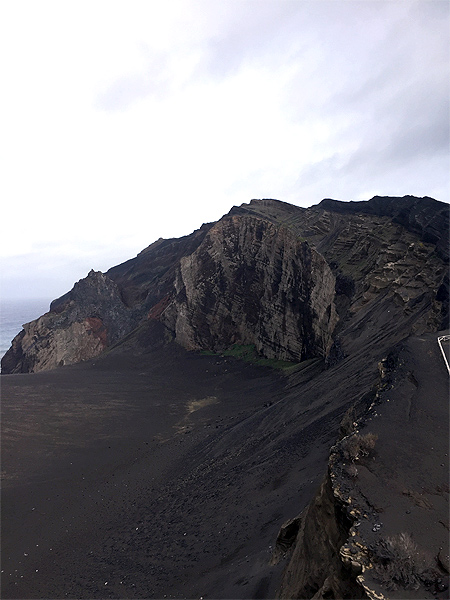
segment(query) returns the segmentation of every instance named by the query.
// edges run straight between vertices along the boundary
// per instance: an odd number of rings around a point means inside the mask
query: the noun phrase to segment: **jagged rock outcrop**
[[[191,234],[177,239],[159,239],[143,250],[134,258],[112,268],[106,273],[118,286],[121,291],[121,297],[126,306],[138,309],[143,316],[173,291],[173,284],[175,273],[182,258],[191,254],[201,243],[207,233],[214,223],[206,223]]]
[[[13,341],[11,347],[2,360],[2,373],[35,372],[51,369],[61,365],[72,364],[97,356],[121,338],[136,325],[136,319],[132,312],[125,306],[121,299],[119,288],[107,275],[92,270],[87,277],[79,281],[69,293],[52,303],[50,311],[36,320],[24,325],[24,329]]]
[[[418,198],[413,196],[395,197],[388,197],[376,196],[369,202],[339,202],[335,200],[325,199],[318,205],[322,208],[343,214],[369,214],[384,217],[389,217],[393,222],[401,225],[409,231],[419,235],[421,241],[435,245],[437,254],[445,261],[449,261],[449,233],[448,206],[444,205],[429,197]]]
[[[3,373],[32,372],[93,358],[131,333],[138,325],[150,320],[158,320],[164,324],[178,343],[189,349],[221,351],[235,344],[253,344],[260,356],[297,362],[315,356],[327,357],[333,342],[332,335],[338,319],[334,303],[335,278],[324,258],[288,228],[277,226],[258,216],[226,217],[213,225],[205,225],[191,236],[177,240],[160,240],[141,253],[138,257],[103,274],[93,272],[75,285],[72,291],[52,303],[50,312],[26,326],[24,330],[14,341],[2,364]]]
[[[175,334],[175,340],[188,349],[208,349],[220,351],[234,344],[254,344],[259,354],[268,358],[282,359],[296,362],[315,356],[327,356],[332,344],[332,336],[337,320],[334,304],[335,278],[325,260],[305,242],[300,240],[289,228],[276,226],[260,218],[231,216],[220,221],[210,230],[202,243],[193,254],[181,259],[175,283],[176,296],[163,313],[163,321]]]
[[[362,571],[361,565],[354,560],[343,562],[340,556],[341,550],[349,536],[353,521],[347,514],[348,505],[335,495],[330,476],[328,473],[314,499],[299,518],[300,525],[290,563],[285,571],[278,598],[367,598],[363,588],[357,583],[357,577]]]
[[[388,336],[394,345],[404,337],[405,331],[419,333],[446,328],[448,323],[448,261],[442,248],[448,246],[449,206],[435,200],[407,196],[403,198],[374,198],[367,202],[340,202],[333,200],[324,200],[318,205],[305,210],[279,201],[257,200],[232,209],[232,214],[249,214],[264,215],[275,224],[288,226],[304,239],[326,259],[336,278],[336,306],[340,319],[333,336],[339,341],[340,356],[350,355],[357,349],[361,335],[382,339]],[[423,222],[423,231],[433,230],[433,236],[427,237],[418,232],[418,222]],[[403,217],[400,225],[398,215],[401,211]],[[412,218],[406,218],[409,210]]]
[[[181,257],[195,249],[201,241],[210,226],[205,225],[189,236],[172,240],[158,240],[145,249],[136,257],[109,270],[106,274],[91,271],[88,276],[75,284],[73,289],[51,303],[50,311],[38,319],[24,325],[24,329],[14,338],[11,347],[2,359],[2,373],[24,373],[51,369],[64,364],[72,364],[93,358],[123,339],[147,318],[148,311],[172,290],[175,270]]]

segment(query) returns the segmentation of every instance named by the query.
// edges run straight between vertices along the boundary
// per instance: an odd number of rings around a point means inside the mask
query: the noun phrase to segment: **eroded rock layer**
[[[243,216],[224,218],[213,227],[197,250],[189,256],[182,258],[175,282],[176,296],[164,313],[163,321],[175,334],[175,340],[188,349],[208,349],[220,351],[234,344],[254,344],[261,355],[270,358],[298,361],[314,356],[326,356],[332,344],[332,335],[337,319],[334,303],[335,278],[325,260],[305,242],[301,241],[290,229],[276,226],[260,218]]]
[[[87,277],[79,281],[70,292],[51,305],[51,310],[36,320],[24,325],[23,331],[14,338],[11,348],[2,359],[2,373],[35,372],[51,369],[61,365],[77,363],[99,355],[109,346],[121,339],[136,323],[134,316],[123,304],[118,287],[108,276],[99,272],[91,271]]]

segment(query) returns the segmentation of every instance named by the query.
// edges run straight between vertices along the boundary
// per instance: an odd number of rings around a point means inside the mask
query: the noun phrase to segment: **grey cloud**
[[[270,1],[232,3],[228,4],[230,10],[219,34],[209,38],[205,44],[203,61],[199,68],[200,74],[220,78],[225,77],[237,71],[244,63],[264,60],[264,65],[269,66],[281,58],[292,40],[292,30],[304,3],[289,1],[275,3]]]
[[[423,123],[415,125],[409,129],[400,131],[386,150],[383,157],[383,162],[397,162],[406,163],[420,157],[428,157],[432,158],[441,153],[447,153],[449,139],[448,124],[443,124],[436,122],[433,127]]]
[[[364,128],[359,137],[359,147],[345,165],[348,170],[356,169],[369,161],[389,170],[395,165],[408,164],[413,168],[414,161],[426,158],[432,160],[441,155],[448,156],[449,144],[449,99],[446,84],[435,82],[435,85],[423,86],[416,84],[402,88],[398,92],[383,99],[369,110]]]
[[[151,51],[146,48],[140,48],[146,53],[146,65],[142,71],[123,75],[115,81],[97,97],[95,104],[97,108],[107,111],[120,111],[125,110],[131,105],[137,101],[152,95],[156,95],[160,96],[166,92],[169,85],[168,62],[168,56],[161,54],[155,56],[151,56]]]
[[[442,161],[448,160],[449,136],[448,9],[434,3],[349,2],[315,3],[301,2],[289,15],[289,23],[280,19],[280,36],[277,30],[277,19],[266,29],[251,26],[246,32],[243,27],[223,38],[212,52],[211,64],[220,76],[238,67],[245,61],[256,60],[260,51],[266,60],[272,51],[279,64],[291,64],[293,76],[285,90],[285,112],[293,123],[306,122],[311,119],[327,119],[335,123],[335,133],[330,136],[330,156],[313,164],[299,166],[299,176],[293,188],[310,197],[315,194],[347,197],[350,191],[359,196],[361,189],[375,189],[382,193],[432,193],[432,189],[443,192],[448,189],[448,175]],[[259,48],[259,39],[251,51],[245,47],[259,32],[266,48]],[[380,189],[381,182],[389,182],[393,189]],[[229,50],[220,57],[222,45]],[[412,186],[405,190],[405,181]],[[347,147],[355,148],[348,153]]]
[[[331,115],[337,119],[350,113],[371,110],[397,88],[404,61],[403,52],[408,56],[408,48],[402,49],[402,37],[398,32],[398,25],[402,19],[402,13],[391,10],[381,2],[336,2],[328,6],[327,14],[309,16],[309,37],[306,49],[306,63],[303,59],[304,47],[293,58],[293,66],[299,66],[286,94],[286,110],[294,121],[302,120],[302,112],[294,110],[299,103],[317,117],[327,117]],[[388,10],[389,19],[383,10]]]
[[[324,119],[334,123],[330,139],[332,157],[311,165],[299,165],[300,178],[297,184],[313,185],[314,178],[341,181],[362,178],[362,186],[369,171],[379,176],[403,166],[411,166],[427,157],[431,160],[448,152],[448,9],[447,2],[420,2],[412,3],[335,1],[309,2],[288,1],[228,2],[224,4],[210,0],[198,3],[197,7],[207,11],[203,38],[190,41],[191,46],[201,50],[198,67],[190,83],[229,77],[245,65],[262,66],[270,73],[280,66],[289,66],[292,78],[279,93],[284,99],[284,112],[293,123]],[[170,89],[169,57],[159,57],[142,72],[124,76],[103,93],[98,103],[105,110],[124,110],[135,101],[151,94],[160,94]],[[214,14],[219,5],[222,20],[217,27]],[[208,23],[214,23],[211,36],[207,34]],[[350,146],[355,148],[350,155],[343,149]]]
[[[156,90],[156,86],[141,74],[130,75],[125,76],[116,81],[98,97],[96,103],[99,108],[109,111],[119,110],[123,110],[140,98],[144,98]]]
[[[228,2],[229,11],[222,25],[220,34],[210,37],[206,44],[203,67],[208,75],[215,77],[224,77],[236,71],[246,62],[261,63],[266,67],[273,68],[295,62],[312,48],[329,48],[332,53],[344,49],[351,55],[356,31],[363,28],[365,23],[369,23],[376,9],[372,2],[323,0],[319,3],[315,0],[284,0],[277,2],[270,0],[259,1]]]
[[[428,181],[429,189],[424,191],[431,194],[431,188],[448,189],[448,173],[443,166],[443,161],[448,163],[449,139],[449,71],[448,52],[442,53],[442,43],[448,23],[437,19],[433,10],[425,10],[425,22],[409,22],[414,6],[382,31],[370,53],[363,51],[358,57],[359,77],[349,82],[350,67],[343,74],[342,81],[336,80],[337,90],[327,90],[315,115],[332,117],[343,124],[332,145],[337,151],[335,157],[304,167],[298,184],[313,185],[314,178],[332,181],[337,189],[343,180],[349,190],[354,180],[359,186],[376,187],[378,182],[390,180],[395,188],[398,184],[395,180],[403,181],[410,170],[411,189],[403,192],[416,193],[414,185],[425,187]],[[356,148],[348,155],[339,151],[339,142],[345,147],[345,140],[352,140]],[[428,27],[434,22],[434,35],[421,36],[422,29]]]
[[[398,120],[391,134],[392,143],[390,149],[388,159],[407,160],[416,155],[426,155],[432,157],[440,153],[447,153],[449,148],[449,99],[447,95],[442,95],[434,89],[411,90],[411,95],[406,99],[407,93],[403,94],[402,103],[399,102],[393,112],[391,119],[397,114]]]
[[[98,108],[109,111],[125,110],[136,101],[154,94],[161,96],[173,90],[170,72],[170,61],[176,61],[177,55],[195,49],[200,51],[199,63],[190,83],[196,83],[206,79],[214,81],[227,77],[240,69],[243,64],[259,62],[266,68],[275,68],[285,60],[285,56],[293,42],[300,44],[297,25],[304,5],[310,4],[291,0],[275,3],[271,0],[260,0],[256,2],[240,2],[218,3],[210,1],[199,4],[198,8],[207,12],[207,20],[215,21],[214,10],[216,5],[225,6],[225,14],[217,32],[212,35],[208,35],[208,25],[203,32],[203,38],[183,42],[169,54],[153,56],[150,49],[140,47],[146,59],[147,65],[142,71],[125,74],[114,82],[98,96],[95,103]],[[308,27],[303,28],[306,36]]]
[[[434,27],[434,21],[438,20],[444,22],[450,16],[450,3],[446,0],[436,0],[424,2],[416,0],[417,1],[411,3],[410,9],[410,13],[413,18],[419,17],[422,20],[427,20]]]

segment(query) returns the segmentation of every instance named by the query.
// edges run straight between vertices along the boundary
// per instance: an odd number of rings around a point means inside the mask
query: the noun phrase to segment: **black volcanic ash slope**
[[[2,375],[3,414],[3,514],[9,516],[2,537],[3,577],[2,594],[5,598],[46,597],[109,598],[192,597],[245,598],[282,597],[431,597],[445,593],[448,514],[448,377],[433,333],[448,326],[448,266],[446,250],[448,206],[429,198],[375,198],[365,203],[343,203],[328,200],[306,210],[275,200],[253,200],[181,240],[159,240],[133,259],[103,274],[92,272],[15,339],[2,364],[2,372],[29,374]],[[369,571],[381,559],[389,539],[408,533],[419,551],[430,555],[426,568],[419,567],[392,591],[387,591],[385,564]],[[293,366],[284,373],[245,364],[225,355],[244,351],[255,359],[288,359]],[[370,433],[377,437],[373,450],[348,462],[347,440]],[[274,549],[279,526],[302,511],[286,532]]]

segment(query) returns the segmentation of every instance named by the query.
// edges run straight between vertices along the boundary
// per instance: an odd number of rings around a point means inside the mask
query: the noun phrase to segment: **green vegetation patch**
[[[265,366],[286,371],[297,368],[297,364],[289,361],[274,359],[268,359],[263,357],[258,354],[254,345],[253,344],[243,345],[235,344],[221,353],[224,356],[230,356],[260,366]]]

